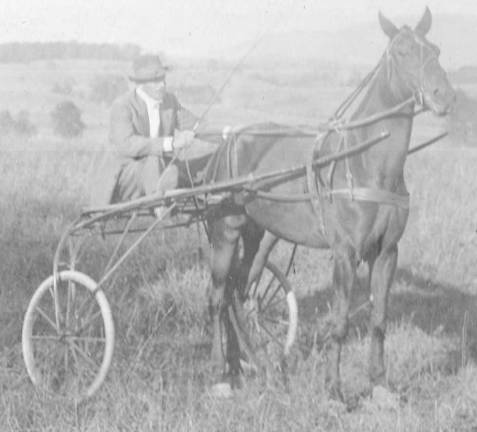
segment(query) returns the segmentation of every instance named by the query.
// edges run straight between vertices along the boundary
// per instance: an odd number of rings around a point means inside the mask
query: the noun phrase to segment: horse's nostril
[[[441,93],[440,92],[439,88],[435,88],[433,92],[434,97],[435,96],[437,96]]]

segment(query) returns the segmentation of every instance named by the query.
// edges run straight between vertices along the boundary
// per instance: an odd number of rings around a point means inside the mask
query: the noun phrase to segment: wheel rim
[[[80,400],[89,397],[99,388],[105,377],[112,358],[114,342],[114,327],[110,308],[104,293],[100,290],[96,291],[96,283],[86,275],[73,271],[60,272],[56,285],[52,276],[44,281],[37,290],[31,300],[25,316],[22,337],[23,354],[28,374],[35,385],[45,391],[76,400]]]

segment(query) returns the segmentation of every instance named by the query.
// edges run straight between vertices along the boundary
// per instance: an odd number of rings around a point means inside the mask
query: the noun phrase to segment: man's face
[[[152,98],[158,101],[160,101],[164,98],[166,84],[165,81],[165,76],[164,78],[156,80],[141,84],[140,86],[145,93]]]

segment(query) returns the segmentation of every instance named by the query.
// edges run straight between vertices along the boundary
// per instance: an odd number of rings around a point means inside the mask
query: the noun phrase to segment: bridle
[[[311,196],[311,202],[315,212],[320,214],[323,222],[323,202],[325,198],[330,202],[336,197],[346,198],[352,201],[370,202],[395,206],[406,210],[409,209],[409,195],[376,188],[364,187],[356,187],[348,158],[344,158],[346,188],[333,189],[332,183],[337,161],[331,163],[325,182],[319,173],[315,175],[312,165],[313,160],[328,135],[334,132],[339,138],[339,151],[347,147],[347,131],[369,125],[399,113],[404,107],[418,105],[419,109],[408,114],[413,117],[421,113],[426,109],[425,104],[423,86],[424,71],[428,64],[438,58],[434,52],[424,58],[426,44],[412,31],[413,40],[420,46],[420,62],[417,74],[418,78],[418,86],[414,88],[407,77],[402,77],[397,66],[394,51],[395,45],[403,35],[399,33],[391,40],[383,56],[376,66],[363,80],[360,84],[343,103],[339,106],[334,115],[328,122],[321,126],[322,133],[317,136],[316,143],[311,152],[306,172],[306,183],[307,191]],[[412,96],[394,106],[389,109],[364,118],[347,121],[343,119],[345,113],[363,91],[377,75],[383,66],[387,68],[387,77],[389,84],[391,80],[391,72],[395,70],[410,91]]]
[[[415,103],[423,109],[425,109],[424,92],[423,86],[424,76],[424,71],[428,64],[438,60],[438,56],[419,35],[414,32],[410,31],[414,41],[419,47],[419,60],[420,58],[419,66],[417,70],[417,76],[418,84],[416,88],[412,86],[409,79],[405,79],[399,71],[399,67],[396,65],[397,61],[393,52],[394,47],[399,40],[404,37],[401,33],[398,33],[391,41],[386,49],[384,56],[388,72],[388,80],[391,81],[391,72],[394,71],[400,76],[404,84],[410,91],[414,98]],[[425,50],[427,49],[430,52],[425,59]]]

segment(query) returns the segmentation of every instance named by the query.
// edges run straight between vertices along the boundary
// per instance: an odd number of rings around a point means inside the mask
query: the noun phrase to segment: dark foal
[[[364,96],[349,120],[373,119],[354,128],[340,128],[340,124],[317,140],[308,137],[264,136],[271,125],[254,125],[242,130],[235,136],[236,174],[263,173],[307,163],[313,155],[322,156],[350,148],[385,131],[391,134],[384,141],[357,154],[340,160],[326,168],[311,170],[313,182],[303,176],[266,186],[269,192],[298,196],[305,191],[316,192],[314,200],[293,203],[273,201],[251,195],[224,205],[220,213],[209,220],[212,243],[211,269],[213,285],[210,299],[214,325],[213,356],[221,365],[225,364],[221,348],[220,323],[225,296],[242,284],[251,267],[250,280],[257,274],[276,238],[281,238],[310,247],[331,249],[334,257],[333,284],[335,294],[329,351],[328,383],[331,394],[342,399],[340,384],[340,360],[342,344],[347,334],[350,300],[357,281],[356,269],[359,262],[366,261],[369,267],[372,308],[370,323],[371,344],[369,358],[369,376],[373,384],[383,383],[385,371],[383,358],[388,296],[395,272],[398,254],[398,243],[403,233],[408,217],[409,198],[403,174],[412,128],[415,102],[439,115],[446,114],[454,102],[455,94],[438,59],[440,50],[424,37],[431,27],[431,14],[427,8],[422,18],[414,29],[405,26],[399,29],[380,14],[380,26],[390,40],[385,53],[368,85]],[[228,373],[237,377],[240,367],[239,359],[232,357],[240,352],[237,337],[233,336],[227,339]],[[214,178],[219,182],[230,176],[224,156],[219,153]],[[237,244],[240,236],[244,236],[246,253],[242,269],[236,273]],[[377,114],[389,111],[394,107],[401,107],[390,115],[376,118]],[[259,248],[264,228],[268,232]],[[235,331],[228,329],[227,336]]]

